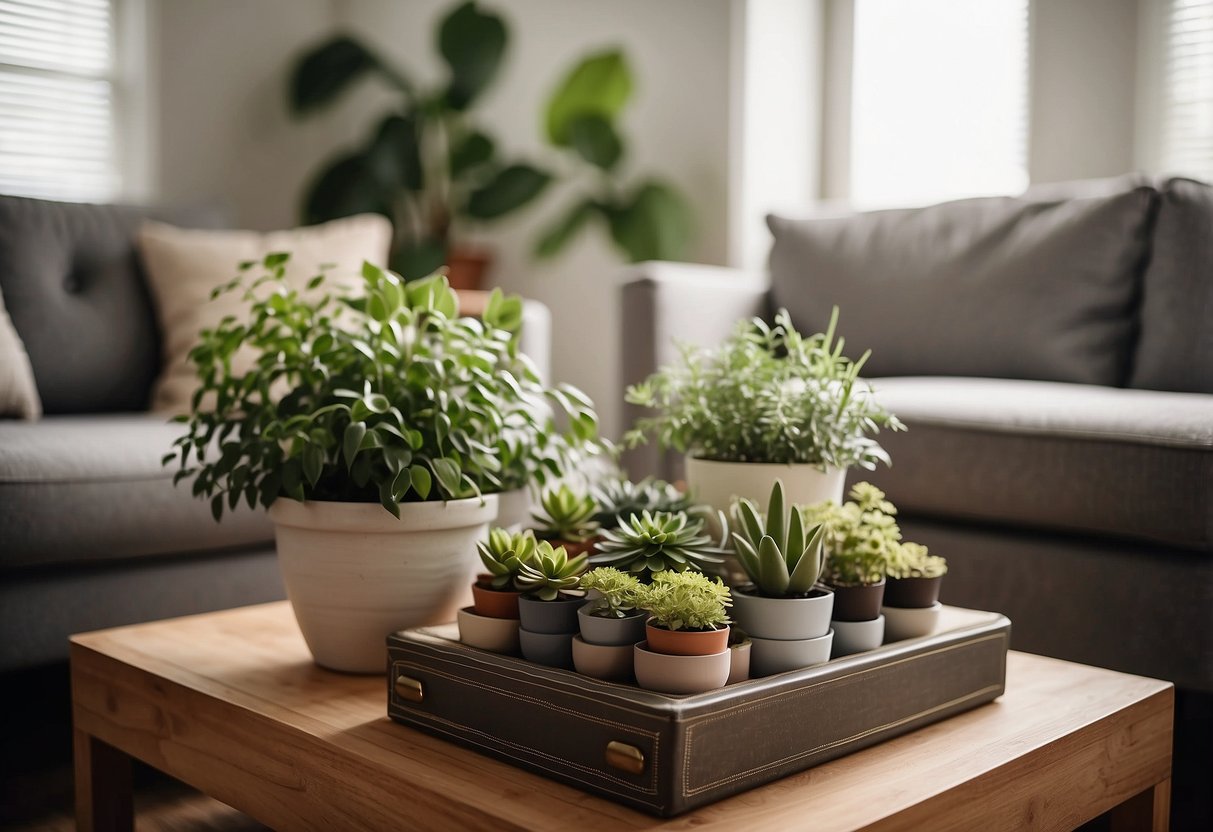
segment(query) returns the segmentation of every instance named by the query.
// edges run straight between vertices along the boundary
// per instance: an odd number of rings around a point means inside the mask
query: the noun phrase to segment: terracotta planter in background
[[[881,605],[886,602],[886,581],[882,579],[878,584],[850,586],[831,586],[835,596],[832,616],[834,620],[852,622],[875,620],[880,614]]]
[[[681,656],[703,656],[716,654],[728,649],[729,626],[725,626],[709,631],[683,630],[671,630],[656,626],[650,621],[646,623],[647,649],[653,652]]]
[[[491,254],[485,249],[461,246],[453,246],[447,251],[446,264],[447,276],[450,287],[458,291],[467,290],[479,290],[483,287],[488,269],[492,259]]]
[[[518,591],[493,589],[490,584],[492,576],[487,574],[477,575],[477,580],[472,587],[472,592],[476,614],[482,616],[505,619],[519,619],[518,600],[522,593]]]
[[[901,579],[889,579],[883,603],[888,606],[903,608],[927,608],[938,602],[943,575],[930,578],[916,577]]]

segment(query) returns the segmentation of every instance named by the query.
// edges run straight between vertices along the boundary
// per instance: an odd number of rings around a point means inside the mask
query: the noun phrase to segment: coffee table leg
[[[1109,814],[1112,832],[1130,832],[1130,830],[1153,830],[1153,832],[1166,832],[1169,828],[1171,782],[1167,779],[1114,808]]]
[[[85,732],[77,729],[74,733],[75,792],[77,828],[81,832],[127,832],[133,828],[131,757]]]

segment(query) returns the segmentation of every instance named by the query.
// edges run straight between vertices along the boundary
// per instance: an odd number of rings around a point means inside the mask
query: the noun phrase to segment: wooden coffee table
[[[993,703],[879,745],[676,818],[662,821],[397,725],[386,718],[386,680],[329,673],[313,665],[287,603],[278,603],[90,633],[72,638],[71,666],[75,728],[77,814],[80,830],[132,828],[130,758],[138,758],[277,829],[618,829],[658,827],[737,830],[801,828],[828,829],[1069,829],[1111,810],[1117,827],[1164,830],[1168,821],[1174,689],[1167,683],[1020,653],[1009,655],[1006,695]]]

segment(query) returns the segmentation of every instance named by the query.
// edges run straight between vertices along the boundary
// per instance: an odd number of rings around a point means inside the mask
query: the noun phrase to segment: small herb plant
[[[662,480],[649,477],[634,483],[623,476],[600,481],[592,492],[599,506],[595,519],[605,528],[612,528],[628,522],[633,515],[638,515],[645,511],[652,513],[659,512],[678,513],[690,511],[694,506],[692,499],[669,483]]]
[[[825,582],[835,586],[851,586],[876,584],[885,576],[890,560],[901,545],[901,534],[895,518],[896,509],[881,490],[866,482],[853,485],[849,495],[851,499],[840,506],[832,502],[820,503],[804,509],[805,523],[820,523],[824,525],[826,557]]]
[[[597,504],[591,496],[575,492],[567,485],[562,484],[557,488],[548,489],[542,492],[540,498],[541,510],[533,513],[533,519],[539,524],[534,533],[539,539],[563,541],[570,543],[581,543],[591,539],[598,534],[598,524],[593,518],[598,509]]]
[[[640,606],[651,614],[655,624],[670,630],[714,630],[730,623],[728,608],[732,603],[730,591],[719,578],[711,579],[699,572],[685,571],[681,572],[659,572],[653,576],[653,583],[642,588]]]
[[[947,573],[947,563],[945,558],[930,554],[926,545],[910,542],[903,542],[892,553],[887,566],[887,577],[898,579],[941,577]]]
[[[723,562],[722,550],[704,530],[704,520],[682,512],[675,513],[642,511],[640,515],[633,515],[617,528],[604,530],[592,562],[596,565],[612,566],[635,575],[643,581],[658,572],[706,571]]]
[[[586,572],[581,578],[580,585],[582,589],[598,591],[601,597],[594,602],[589,614],[607,618],[625,618],[637,611],[643,585],[634,576],[609,567],[599,567]]]
[[[491,576],[490,587],[496,590],[509,591],[515,589],[515,581],[523,564],[531,562],[535,557],[537,550],[537,542],[533,534],[528,531],[513,533],[501,528],[492,528],[486,541],[478,541],[477,548],[480,559]]]
[[[733,543],[743,569],[762,595],[772,597],[802,597],[811,592],[824,567],[824,526],[819,524],[807,529],[799,507],[786,504],[782,481],[777,479],[772,488],[766,514],[762,515],[752,501],[744,498],[733,504],[734,524]]]
[[[596,445],[596,417],[583,396],[544,387],[530,362],[519,353],[516,330],[521,318],[521,300],[494,293],[483,320],[458,317],[457,297],[441,275],[406,284],[398,276],[368,263],[361,268],[362,291],[341,289],[315,299],[326,279],[320,274],[308,283],[308,297],[285,282],[288,254],[276,253],[242,265],[240,275],[213,293],[242,291],[249,312],[241,319],[229,316],[213,329],[204,330],[190,357],[201,379],[188,416],[178,417],[188,428],[162,462],[179,466],[174,482],[193,476],[193,495],[209,498],[215,519],[242,501],[267,507],[277,499],[377,502],[399,517],[399,502],[456,499],[499,490],[536,476],[538,468],[559,472],[571,457]],[[555,428],[553,405],[569,414],[567,432]]]
[[[530,561],[520,566],[515,582],[517,587],[531,597],[544,601],[555,601],[564,593],[577,590],[580,583],[580,577],[587,567],[587,556],[582,554],[570,559],[563,547],[553,548],[548,541],[539,541],[535,554]]]
[[[654,436],[661,446],[715,461],[813,464],[824,470],[827,466],[874,468],[879,461],[889,465],[889,456],[872,436],[882,427],[898,431],[905,427],[873,399],[870,385],[858,376],[869,354],[854,362],[842,355],[844,340],[835,338],[838,311],[835,307],[827,332],[804,337],[794,329],[786,309],[778,312],[772,327],[761,319],[739,322],[731,337],[718,347],[710,349],[681,345],[681,362],[664,368],[627,391],[627,402],[657,410],[657,415],[640,419],[626,438],[632,447]]]

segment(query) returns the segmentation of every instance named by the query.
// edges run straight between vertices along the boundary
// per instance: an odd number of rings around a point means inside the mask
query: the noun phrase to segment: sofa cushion
[[[874,380],[878,398],[910,427],[906,433],[880,435],[894,466],[854,475],[880,485],[905,514],[1130,538],[1213,552],[1213,396],[1037,382],[963,378],[911,377]]]
[[[1213,187],[1193,180],[1173,179],[1162,186],[1149,266],[1144,275],[1140,334],[1130,386],[1158,390],[1213,393]]]
[[[1157,193],[1134,178],[1126,178],[1114,188],[1052,186],[1020,197],[971,199],[917,209],[882,211],[848,216],[797,221],[771,216],[768,221],[775,239],[770,261],[774,303],[787,308],[801,331],[821,331],[828,323],[833,305],[841,307],[840,329],[854,353],[873,350],[865,372],[873,376],[928,375],[981,376],[1120,385],[1126,381],[1135,328],[1139,282]]]
[[[46,414],[144,410],[148,404],[151,384],[160,368],[159,340],[149,297],[134,248],[135,229],[150,215],[187,225],[216,225],[215,212],[150,211],[131,207],[72,204],[0,195],[0,288],[15,328],[24,342]]]
[[[47,417],[37,423],[0,421],[0,569],[199,552],[267,543],[273,540],[272,527],[263,511],[244,508],[225,515],[221,524],[213,521],[207,501],[192,498],[188,484],[172,487],[173,469],[161,467],[161,460],[183,428],[165,423],[163,418],[141,414],[113,414],[109,415]]]
[[[17,417],[33,421],[41,416],[41,404],[29,359],[23,343],[13,327],[0,292],[0,417]]]

